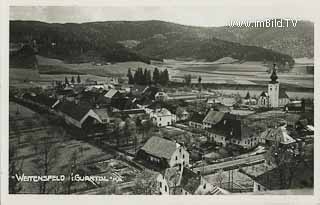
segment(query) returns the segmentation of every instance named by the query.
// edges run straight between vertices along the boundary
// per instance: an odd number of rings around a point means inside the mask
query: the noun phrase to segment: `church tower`
[[[269,103],[270,107],[275,108],[279,107],[279,82],[277,81],[278,77],[276,71],[276,64],[274,64],[274,65],[271,76],[270,77],[271,80],[268,85],[268,89]]]

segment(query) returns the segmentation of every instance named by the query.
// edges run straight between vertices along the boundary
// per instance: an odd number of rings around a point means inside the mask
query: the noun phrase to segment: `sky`
[[[276,3],[272,0],[266,1],[258,1],[261,3],[244,3],[251,0],[238,1],[238,4],[234,1],[229,1],[226,3],[212,4],[205,6],[200,4],[194,5],[181,5],[165,6],[153,5],[143,6],[139,5],[103,6],[98,7],[96,6],[10,6],[10,20],[29,20],[42,21],[50,23],[78,23],[98,21],[110,21],[125,20],[129,21],[140,20],[159,20],[173,22],[186,25],[201,26],[223,26],[234,20],[247,20],[251,21],[258,20],[264,20],[268,18],[287,18],[301,20],[307,20],[314,21],[314,15],[318,13],[315,6],[311,4],[296,3],[303,1],[287,0]]]

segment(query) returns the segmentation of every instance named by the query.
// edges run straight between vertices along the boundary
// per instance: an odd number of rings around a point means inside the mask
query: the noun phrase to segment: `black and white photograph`
[[[8,114],[9,123],[7,179],[9,195],[41,194],[52,195],[282,195],[314,195],[314,97],[314,25],[314,19],[297,8],[291,10],[270,5],[257,8],[241,5],[221,5],[217,7],[159,6],[65,6],[19,5],[9,7],[9,59]]]

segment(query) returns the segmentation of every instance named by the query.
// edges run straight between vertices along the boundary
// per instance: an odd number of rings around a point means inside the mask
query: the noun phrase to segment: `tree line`
[[[147,69],[138,68],[133,75],[130,67],[128,70],[127,78],[128,76],[128,83],[131,84],[146,85],[155,84],[159,84],[164,86],[168,84],[169,82],[169,74],[167,69],[166,69],[162,71],[157,68],[156,67],[151,75],[151,71]]]

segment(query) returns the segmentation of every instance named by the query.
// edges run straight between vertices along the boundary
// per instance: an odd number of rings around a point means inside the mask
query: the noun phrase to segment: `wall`
[[[177,164],[186,165],[184,166],[189,165],[189,159],[190,155],[189,154],[183,146],[181,146],[176,149],[176,150],[173,154],[169,162],[169,166],[172,167],[176,165]],[[180,151],[181,149],[181,153]]]

